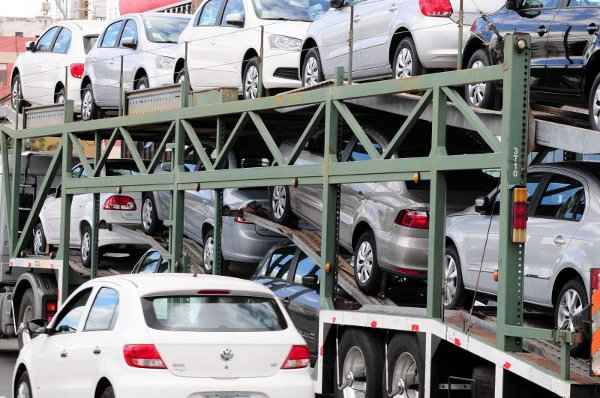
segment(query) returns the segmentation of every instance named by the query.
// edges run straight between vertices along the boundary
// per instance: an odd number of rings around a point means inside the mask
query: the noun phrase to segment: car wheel
[[[323,81],[324,77],[319,52],[317,48],[312,48],[308,50],[306,57],[302,66],[302,81],[303,87],[311,87],[316,85]]]
[[[461,265],[457,250],[454,246],[449,245],[446,249],[444,277],[444,286],[443,295],[445,308],[454,309],[461,307],[466,303],[468,306],[468,296],[463,283]]]
[[[65,102],[65,91],[64,87],[61,87],[55,94],[54,99],[54,103],[57,104],[64,104]]]
[[[258,59],[255,57],[248,60],[244,71],[243,86],[244,99],[256,99],[259,94],[260,79],[260,75],[258,63]]]
[[[399,79],[407,78],[423,74],[424,69],[419,60],[414,41],[409,36],[400,41],[395,53],[394,60],[394,78]]]
[[[115,398],[115,396],[114,391],[112,386],[109,386],[105,388],[100,396],[100,398]]]
[[[290,192],[288,186],[275,186],[271,191],[271,212],[273,221],[274,221],[280,224],[287,225],[291,223],[293,216],[290,204]]]
[[[340,388],[336,389],[336,396],[339,398],[382,398],[381,382],[383,373],[383,361],[381,359],[384,355],[383,344],[379,339],[371,336],[363,330],[351,329],[344,333],[340,344],[339,359],[339,364],[335,367],[336,371],[341,371],[341,375],[335,379],[339,380]]]
[[[43,228],[42,223],[38,221],[38,223],[34,226],[33,233],[33,250],[34,254],[39,256],[47,254],[47,243]]]
[[[134,82],[134,90],[142,90],[147,89],[150,87],[148,77],[144,75],[140,77]]]
[[[185,82],[185,72],[183,69],[176,72],[175,75],[176,76],[175,81],[176,84],[181,84]]]
[[[27,371],[24,371],[20,376],[16,383],[14,393],[14,398],[32,398],[33,396],[29,376]]]
[[[88,121],[97,118],[98,110],[95,100],[91,83],[89,83],[83,88],[83,93],[81,107],[81,119],[84,121]]]
[[[19,74],[16,74],[13,79],[11,89],[11,105],[13,110],[20,112],[22,108],[22,103],[23,99],[22,88],[21,82]]]
[[[389,366],[387,384],[384,376],[384,383],[382,387],[384,391],[387,385],[387,396],[397,397],[421,398],[424,396],[425,374],[425,366],[423,352],[420,348],[417,340],[414,335],[402,334],[398,334],[393,337],[388,346],[388,360]]]
[[[88,224],[84,224],[81,231],[81,238],[80,253],[81,259],[83,266],[88,267],[91,265],[91,258],[92,234],[90,226]]]
[[[143,200],[141,212],[142,223],[145,234],[152,235],[158,231],[162,224],[161,220],[158,217],[154,199],[153,199],[152,195],[145,195]]]
[[[600,74],[597,75],[592,85],[592,88],[589,95],[589,115],[591,127],[595,130],[600,130]]]
[[[580,356],[589,355],[590,330],[589,329],[589,311],[586,310],[589,303],[584,285],[579,279],[574,279],[569,281],[564,285],[559,294],[555,306],[555,324],[557,329],[564,330],[569,330],[572,332],[578,332],[582,333],[584,338],[582,342],[573,346],[571,351],[573,355]]]
[[[489,82],[487,83],[481,82],[479,83],[469,84],[465,86],[465,97],[469,105],[480,108],[493,108],[495,104],[497,92],[497,88],[493,83]],[[488,53],[485,49],[478,49],[471,57],[467,65],[468,69],[477,69],[489,66],[492,64]]]
[[[214,262],[214,256],[215,246],[214,231],[210,230],[204,238],[203,243],[203,264],[205,273],[209,274],[213,274]]]
[[[20,325],[24,323],[26,324],[35,318],[35,306],[34,295],[32,289],[27,289],[23,295],[20,302],[18,312],[17,322],[16,326],[19,330]],[[24,345],[20,336],[18,336],[18,342],[19,350]]]
[[[360,290],[367,294],[376,294],[380,286],[381,272],[378,265],[376,244],[373,232],[367,231],[361,236],[354,249],[353,260],[354,278]]]

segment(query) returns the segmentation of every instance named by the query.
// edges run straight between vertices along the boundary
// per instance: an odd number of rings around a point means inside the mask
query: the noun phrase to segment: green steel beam
[[[106,162],[118,138],[119,134],[119,127],[113,129],[113,131],[108,141],[107,146],[99,161],[96,162],[95,167],[94,173],[94,177],[100,176]]]
[[[342,102],[338,101],[333,102],[337,111],[346,123],[355,136],[360,142],[368,154],[371,159],[380,159],[381,157],[380,153],[375,148],[371,140],[358,121],[347,106],[347,105]]]
[[[73,195],[63,191],[61,205],[60,242],[59,252],[57,257],[62,260],[62,266],[59,275],[59,295],[61,302],[64,302],[70,294],[70,242],[71,212],[71,207],[73,199]],[[71,180],[72,158],[73,149],[72,148],[72,142],[69,138],[69,133],[63,130],[62,141],[62,173],[63,184]],[[65,118],[65,127],[74,120],[73,106],[73,101],[68,99],[65,103],[65,108],[64,112]]]
[[[228,152],[233,146],[246,125],[248,117],[248,113],[244,112],[239,118],[234,128],[228,136],[228,137],[220,152],[219,151],[213,166],[217,169],[219,169],[223,160],[227,157]]]
[[[250,119],[252,120],[259,134],[263,140],[267,147],[273,157],[275,163],[279,165],[284,165],[285,163],[283,157],[279,148],[265,124],[262,118],[259,114],[253,112],[249,112]]]
[[[90,258],[91,256],[90,269],[90,279],[96,278],[99,265],[99,223],[100,201],[100,193],[93,193],[92,216],[92,226],[91,247]],[[96,131],[94,142],[94,164],[98,164],[102,155],[101,140],[100,134]]]
[[[10,231],[9,239],[10,251],[14,257],[19,255],[15,252],[16,246],[19,236],[19,227],[20,207],[21,203],[20,199],[21,185],[21,167],[23,140],[18,138],[13,138],[13,149],[12,170],[13,170],[11,182],[10,202],[12,206],[9,210],[8,216],[10,225],[9,231]]]
[[[10,149],[8,143],[7,135],[3,130],[0,134],[0,148],[2,151],[1,155],[2,159],[1,161],[3,186],[2,185],[4,199],[6,204],[6,217],[9,218],[10,211],[11,207],[11,199],[10,189],[11,185],[10,178],[9,153]],[[10,236],[10,229],[11,227],[10,222],[8,222],[9,234]]]
[[[143,174],[148,174],[147,169],[145,164],[128,130],[124,128],[119,128],[120,132],[125,144],[129,151],[137,167],[139,172]],[[177,125],[176,128],[177,131]]]
[[[72,142],[71,144],[75,152],[75,154],[79,159],[80,162],[84,168],[86,175],[90,176],[94,176],[94,169],[90,164],[85,153],[85,150],[81,144],[80,140],[72,134],[68,134],[69,138]]]
[[[161,158],[165,152],[167,145],[171,140],[171,139],[175,125],[175,122],[171,123],[161,142],[157,148],[155,153],[152,159],[149,164],[148,169],[148,174],[152,174],[155,170],[161,160]]]
[[[320,104],[303,132],[295,145],[288,160],[286,165],[294,165],[301,153],[305,148],[307,142],[317,129],[320,123],[323,119],[324,114],[325,104]]]
[[[210,159],[210,157],[205,148],[198,137],[196,132],[191,124],[184,120],[181,122],[186,134],[192,145],[201,162],[205,169],[211,171],[215,169]]]

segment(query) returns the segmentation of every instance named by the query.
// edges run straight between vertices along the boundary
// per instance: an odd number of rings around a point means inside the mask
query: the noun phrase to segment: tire
[[[33,228],[33,251],[34,255],[38,255],[39,256],[47,254],[47,242],[42,224],[39,220]]]
[[[30,288],[25,291],[22,297],[19,305],[17,321],[16,327],[18,331],[21,324],[29,322],[35,318],[35,300],[32,288]],[[18,346],[20,350],[23,345],[21,335],[18,336]]]
[[[28,372],[24,371],[20,376],[16,383],[14,387],[14,398],[32,398],[33,394],[29,377]]]
[[[303,63],[302,68],[302,73],[301,78],[303,87],[311,87],[323,81],[324,81],[324,77],[322,65],[318,48],[312,48],[308,50],[308,51]]]
[[[275,186],[271,191],[271,214],[273,221],[283,225],[291,225],[293,218],[293,214],[290,203],[290,192],[289,187],[285,186]]]
[[[554,315],[555,327],[558,329],[564,329],[568,328],[574,331],[581,332],[583,336],[583,341],[573,346],[571,350],[572,355],[580,357],[589,357],[590,353],[590,346],[591,338],[589,325],[590,323],[590,313],[586,309],[589,304],[589,300],[587,296],[585,287],[579,279],[572,279],[563,286],[557,298],[554,308]],[[583,315],[573,319],[573,315],[578,312],[569,310],[569,316],[565,318],[560,313],[564,303],[566,305],[568,294],[577,293],[579,298],[573,307],[579,308]],[[572,327],[568,325],[572,323]]]
[[[88,83],[83,90],[81,106],[81,120],[86,121],[92,120],[97,118],[99,113],[98,107],[95,102],[95,98],[93,93],[93,89],[91,83]]]
[[[460,259],[457,251],[455,247],[449,244],[446,249],[446,257],[444,277],[444,304],[447,309],[455,309],[464,307],[465,305],[470,306],[471,295],[465,290],[462,275],[462,271]]]
[[[337,398],[344,398],[352,395],[347,393],[359,388],[364,391],[364,398],[382,398],[381,382],[383,375],[383,363],[384,349],[381,341],[378,337],[373,336],[362,330],[354,329],[349,329],[343,334],[340,345],[339,356],[339,366],[335,366],[336,372],[341,370],[340,381],[340,385],[351,382],[352,384],[340,390],[338,385],[335,389]],[[347,379],[351,369],[354,377],[353,381]],[[360,359],[356,360],[360,355],[364,361],[361,367]],[[356,383],[364,382],[364,387]],[[337,384],[338,377],[334,380]]]
[[[145,194],[143,198],[141,213],[141,219],[143,228],[145,233],[149,235],[153,235],[158,232],[162,225],[162,221],[158,217],[155,201],[151,194]]]
[[[486,108],[490,109],[495,108],[498,93],[498,89],[494,83],[489,82],[485,83],[470,84],[465,86],[465,98],[468,104],[474,107],[481,108]],[[490,57],[488,53],[485,49],[479,49],[471,56],[466,68],[475,69],[492,65]]]
[[[257,98],[259,93],[260,77],[259,71],[258,60],[255,56],[247,61],[244,71],[242,83],[243,91],[243,95],[244,99],[253,99]]]
[[[86,223],[81,227],[80,253],[82,265],[85,267],[91,267],[91,245],[92,241],[91,236],[92,232],[90,226]]]
[[[64,104],[65,100],[65,91],[64,87],[62,87],[55,93],[54,98],[54,103],[57,104]]]
[[[214,236],[214,230],[212,229],[208,232],[207,232],[203,240],[203,262],[204,272],[207,274],[212,274],[214,265],[214,243],[215,245]],[[225,265],[221,257],[221,262],[223,269]]]
[[[100,393],[100,398],[115,398],[115,396],[114,391],[112,386],[107,386],[103,391],[101,395]]]
[[[424,74],[424,68],[420,62],[414,41],[410,37],[406,37],[401,40],[396,49],[393,62],[393,74],[394,78],[399,79],[407,78]]]
[[[20,78],[20,74],[15,74],[11,84],[11,105],[12,109],[20,113],[23,107],[23,100],[22,87]]]
[[[382,272],[378,265],[376,244],[374,235],[372,231],[366,231],[359,239],[355,246],[352,260],[354,273],[353,271],[354,278],[360,290],[367,294],[372,295],[377,293],[381,282]]]
[[[472,374],[472,380],[471,398],[495,398],[495,371],[494,366],[482,365],[474,367]]]
[[[185,82],[185,71],[182,69],[175,72],[175,84],[180,84],[184,82]]]
[[[424,398],[425,372],[424,350],[419,346],[418,341],[415,335],[400,333],[393,337],[388,346],[388,379],[386,384],[386,376],[384,371],[383,383],[382,388],[384,396],[388,396],[392,392],[397,392],[394,396],[405,396]],[[388,390],[386,395],[386,386],[387,384]]]
[[[142,76],[135,80],[134,85],[134,90],[141,90],[150,88],[149,81],[148,77],[146,75],[142,75]]]
[[[589,116],[590,122],[592,129],[596,130],[600,130],[600,74],[598,74],[595,79],[592,85],[589,96],[588,103]]]

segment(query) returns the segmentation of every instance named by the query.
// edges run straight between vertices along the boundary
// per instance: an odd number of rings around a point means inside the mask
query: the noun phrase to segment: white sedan
[[[241,398],[314,398],[309,366],[309,350],[282,305],[267,288],[253,282],[222,276],[181,274],[139,274],[114,276],[92,280],[79,287],[47,326],[43,320],[30,322],[22,333],[24,345],[17,360],[13,377],[14,396],[18,398],[95,397],[107,398],[124,397],[164,398],[170,397]]]
[[[100,195],[99,232],[99,247],[102,253],[121,253],[125,252],[138,257],[152,246],[152,242],[142,234],[123,227],[134,227],[141,226],[141,193],[126,193],[118,194],[104,193]],[[60,244],[60,224],[62,197],[61,186],[55,192],[47,197],[40,212],[38,221],[33,228],[33,250],[35,255],[43,255],[47,253],[49,246],[55,246]],[[70,247],[80,249],[81,258],[83,265],[89,266],[91,262],[91,232],[93,209],[93,194],[74,195],[71,208]],[[135,163],[128,159],[109,159],[103,172],[107,176],[115,176],[132,175],[137,173]],[[79,178],[85,176],[85,168],[81,165],[76,165],[72,171],[72,178]]]

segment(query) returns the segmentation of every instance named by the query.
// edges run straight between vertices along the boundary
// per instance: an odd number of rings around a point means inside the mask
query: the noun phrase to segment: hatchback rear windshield
[[[241,296],[212,296],[182,295],[178,296],[146,297],[142,299],[142,303],[145,319],[148,326],[153,329],[175,331],[220,332],[254,332],[277,331],[287,329],[287,324],[276,302],[270,298]]]
[[[180,35],[187,25],[189,21],[189,18],[177,18],[157,16],[153,16],[151,17],[145,17],[144,21],[147,37],[149,41],[157,43],[177,43]]]

